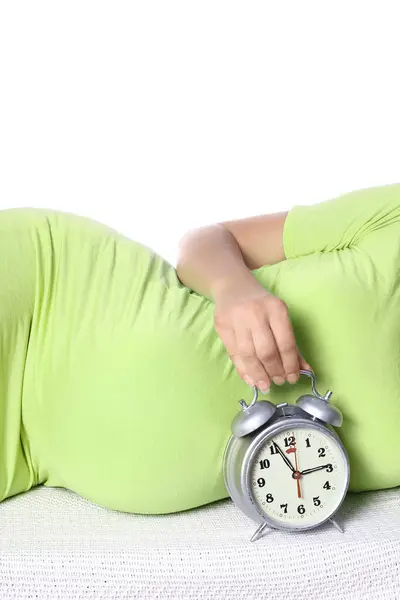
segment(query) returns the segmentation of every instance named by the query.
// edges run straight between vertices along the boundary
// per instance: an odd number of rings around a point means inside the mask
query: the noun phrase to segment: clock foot
[[[333,519],[329,519],[329,520],[339,532],[344,533],[344,529],[334,520]]]
[[[262,523],[257,529],[250,540],[251,542],[256,541],[261,537],[264,531],[267,527],[267,525],[266,523]]]

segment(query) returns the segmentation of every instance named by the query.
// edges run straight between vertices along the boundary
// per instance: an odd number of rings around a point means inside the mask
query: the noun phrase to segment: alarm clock
[[[283,403],[276,405],[268,401],[258,401],[258,388],[254,387],[254,398],[248,406],[244,400],[240,400],[241,410],[232,421],[231,430],[232,434],[226,446],[223,459],[223,475],[226,488],[235,505],[259,526],[250,541],[258,540],[267,528],[290,531],[309,530],[329,521],[343,534],[343,529],[333,517],[340,507],[348,490],[350,475],[349,459],[345,447],[332,427],[340,427],[343,421],[342,412],[330,402],[331,390],[322,396],[317,392],[314,372],[300,369],[300,374],[311,377],[313,394],[302,395],[294,404]]]

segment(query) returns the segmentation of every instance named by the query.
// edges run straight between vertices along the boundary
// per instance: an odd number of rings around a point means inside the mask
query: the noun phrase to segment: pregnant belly
[[[157,315],[148,305],[130,330],[114,325],[83,323],[77,333],[56,330],[47,340],[36,367],[36,384],[37,396],[28,415],[31,446],[40,481],[50,486],[63,486],[102,506],[123,511],[143,513],[165,513],[192,508],[227,496],[222,474],[222,457],[230,432],[230,424],[239,407],[238,399],[249,396],[249,389],[238,377],[220,340],[214,332],[211,311],[200,298],[193,298],[193,306],[178,317],[172,318],[180,303],[179,294],[189,291],[171,290]],[[31,367],[27,376],[30,381],[34,371]],[[188,319],[189,311],[192,316],[196,313],[196,319]]]

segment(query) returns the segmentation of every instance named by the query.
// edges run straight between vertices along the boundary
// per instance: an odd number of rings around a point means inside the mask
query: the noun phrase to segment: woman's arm
[[[185,285],[209,297],[213,297],[214,290],[243,278],[247,282],[252,279],[249,270],[282,261],[286,258],[295,258],[317,252],[339,251],[362,244],[382,228],[392,226],[398,228],[400,221],[400,184],[389,185],[358,190],[311,205],[295,205],[290,212],[283,212],[221,223],[191,231],[181,240],[178,273],[181,280]],[[283,245],[283,235],[284,227],[286,233]]]
[[[288,212],[282,212],[221,223],[189,231],[180,241],[177,269],[178,277],[184,285],[215,301],[216,294],[228,287],[252,286],[259,285],[250,271],[264,265],[277,263],[285,260],[282,241],[283,229]]]
[[[368,252],[371,239],[371,251],[375,252],[381,240],[391,233],[398,237],[400,230],[400,184],[391,185],[358,190],[312,205],[295,205],[290,211],[223,223],[189,232],[181,241],[179,261],[177,269],[178,275],[185,285],[214,300],[216,329],[228,350],[240,376],[260,383],[259,388],[268,387],[270,378],[297,373],[299,368],[310,368],[297,350],[285,303],[262,288],[250,270],[266,265],[315,253],[338,252],[362,246]],[[374,244],[377,235],[380,239]]]
[[[221,223],[191,231],[180,241],[177,273],[183,284],[215,301],[215,326],[240,377],[250,385],[256,385],[265,394],[269,389],[271,380],[280,385],[287,381],[292,384],[297,381],[300,369],[312,369],[299,352],[297,348],[286,304],[263,288],[250,271],[266,264],[272,264],[285,260],[282,239],[287,212],[274,214]]]

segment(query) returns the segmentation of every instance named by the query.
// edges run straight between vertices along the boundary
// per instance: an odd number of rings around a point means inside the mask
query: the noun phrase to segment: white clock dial
[[[268,438],[256,454],[252,462],[251,471],[251,480],[253,499],[260,510],[279,525],[286,525],[293,528],[298,528],[314,526],[326,520],[339,506],[346,492],[347,484],[347,465],[345,456],[336,440],[316,427],[302,425],[297,427],[288,428]]]

